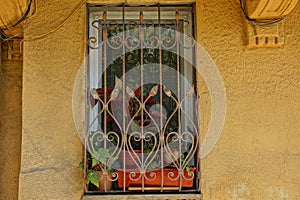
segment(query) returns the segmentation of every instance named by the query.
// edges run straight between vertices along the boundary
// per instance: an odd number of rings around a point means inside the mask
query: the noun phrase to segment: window
[[[87,122],[85,144],[86,150],[84,163],[86,186],[86,193],[99,193],[162,192],[200,192],[200,178],[199,141],[198,110],[196,91],[195,71],[193,67],[194,54],[193,25],[193,5],[168,5],[132,6],[124,5],[111,7],[88,5],[88,36],[87,93],[88,105],[86,111]]]

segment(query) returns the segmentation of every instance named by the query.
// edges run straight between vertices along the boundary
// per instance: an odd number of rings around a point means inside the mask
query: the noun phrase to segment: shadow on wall
[[[0,199],[18,199],[18,186],[21,152],[22,115],[22,57],[13,55],[11,49],[12,46],[7,46],[13,44],[13,40],[8,42],[2,42],[1,45],[0,80],[0,150],[0,158],[1,162],[0,167]],[[8,58],[12,55],[11,59]]]

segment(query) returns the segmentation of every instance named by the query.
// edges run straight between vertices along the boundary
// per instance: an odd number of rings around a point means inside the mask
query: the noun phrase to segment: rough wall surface
[[[214,59],[222,75],[227,95],[227,114],[224,129],[214,149],[202,162],[203,186],[204,199],[300,199],[300,116],[299,112],[300,104],[299,100],[300,96],[300,56],[300,8],[299,4],[292,14],[284,22],[285,45],[281,48],[269,49],[265,48],[257,49],[246,49],[247,39],[247,28],[245,19],[239,9],[238,1],[223,0],[222,2],[205,0],[200,2],[197,10],[198,24],[198,38],[202,45]]]
[[[85,7],[82,7],[81,11],[69,19],[69,21],[62,28],[42,39],[24,42],[23,99],[23,118],[22,157],[20,177],[19,199],[80,199],[83,192],[83,176],[77,167],[82,158],[82,146],[75,128],[72,115],[72,93],[74,80],[84,56]],[[58,1],[39,1],[38,8],[38,12],[32,20],[30,27],[26,30],[25,39],[32,36],[43,34],[57,26],[69,15],[73,12],[79,1]]]
[[[22,61],[13,61],[3,60],[0,66],[0,139],[0,200],[11,199],[17,199],[18,194],[18,181],[20,165],[21,140],[22,118],[21,112],[22,96]],[[8,58],[4,54],[3,50],[2,58]]]
[[[246,49],[247,39],[247,26],[237,1],[225,0],[202,0],[197,3],[197,30],[198,40],[213,58],[217,65],[223,78],[227,94],[227,114],[224,129],[215,148],[202,162],[203,190],[203,199],[300,199],[300,118],[299,114],[300,102],[299,80],[300,50],[300,8],[299,4],[284,23],[285,29],[285,46],[278,49]],[[41,39],[24,42],[23,115],[22,158],[19,195],[20,199],[80,199],[83,192],[82,174],[76,167],[82,156],[82,146],[76,132],[72,117],[72,88],[77,71],[84,57],[85,10],[83,6],[79,12],[73,15],[61,28]],[[47,32],[62,23],[65,19],[80,2],[68,0],[38,1],[39,11],[31,21],[30,25],[25,33],[25,38],[33,37]],[[209,108],[203,107],[203,105],[209,106],[207,92],[202,92],[202,128],[205,130],[209,121]]]

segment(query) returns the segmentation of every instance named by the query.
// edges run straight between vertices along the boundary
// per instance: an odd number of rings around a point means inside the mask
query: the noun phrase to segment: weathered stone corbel
[[[14,39],[3,42],[2,40],[1,45],[1,52],[2,52],[0,56],[1,56],[2,61],[9,60],[13,60],[17,61],[18,60],[22,60],[22,56],[23,52],[22,47],[22,39],[20,38],[14,38]]]

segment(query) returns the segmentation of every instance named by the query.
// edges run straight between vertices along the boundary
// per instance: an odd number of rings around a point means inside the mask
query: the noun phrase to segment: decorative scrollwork
[[[107,41],[106,39],[106,44],[111,48],[117,50],[115,49],[119,49],[121,48],[123,44],[123,40],[121,36],[111,36]]]
[[[155,25],[153,20],[146,20],[144,24],[144,26],[149,28],[150,27],[154,27]]]
[[[108,180],[113,181],[117,181],[119,177],[118,173],[116,172],[112,172],[111,175],[111,177],[108,176]]]
[[[96,152],[97,148],[100,148],[100,143],[104,141],[104,133],[101,131],[94,131],[96,132],[91,132],[90,137],[89,135],[88,148],[89,152]]]
[[[165,28],[174,29],[175,31],[176,27],[176,21],[174,20],[165,20],[164,25],[167,27]]]
[[[126,37],[125,40],[125,44],[126,48],[130,49],[128,50],[133,50],[138,48],[140,44],[140,40],[138,39],[139,38],[133,35],[130,35]]]
[[[88,46],[92,49],[97,49],[102,47],[103,45],[102,41],[101,44],[100,42],[99,44],[97,38],[93,37],[90,37],[87,42]]]
[[[152,146],[148,147],[148,152],[143,152],[145,159],[144,157],[144,162],[143,164],[145,169],[148,169],[150,164],[154,161],[155,157],[158,152],[157,149],[158,151],[157,139],[154,133],[150,132],[146,132],[145,135],[144,144],[151,143],[151,145]]]
[[[94,20],[92,23],[92,27],[96,28],[99,32],[100,30],[101,25],[102,27],[101,21],[99,18],[98,20]]]
[[[156,36],[151,36],[149,39],[144,41],[144,44],[145,48],[153,49],[157,49],[159,46],[160,42],[158,37]]]
[[[107,21],[107,13],[105,9],[102,18],[95,20],[91,23],[93,36],[88,39],[87,44],[91,49],[99,49],[100,59],[104,59],[103,63],[110,63],[109,53],[113,52],[112,60],[117,52],[123,52],[122,56],[117,57],[113,63],[97,71],[104,71],[109,66],[111,74],[103,73],[104,81],[99,84],[104,88],[92,89],[90,93],[91,101],[88,132],[87,137],[87,150],[92,153],[100,149],[109,149],[109,158],[99,166],[104,174],[100,179],[115,181],[122,179],[123,184],[127,181],[133,181],[135,186],[142,183],[142,192],[146,182],[155,181],[164,172],[162,183],[167,179],[178,182],[181,190],[183,180],[193,180],[198,174],[188,170],[190,165],[198,167],[199,161],[195,165],[193,159],[198,150],[199,131],[193,115],[184,109],[195,96],[194,88],[190,88],[178,86],[175,90],[163,80],[159,82],[144,83],[144,79],[140,78],[137,82],[141,82],[141,86],[134,85],[135,77],[128,79],[128,70],[132,70],[142,78],[147,65],[153,63],[157,64],[152,70],[159,75],[162,80],[164,75],[163,65],[170,65],[171,70],[178,70],[180,66],[179,59],[175,52],[179,53],[183,48],[187,49],[195,47],[195,42],[192,37],[183,35],[179,32],[188,27],[190,22],[181,18],[177,10],[174,20],[167,20],[161,23],[160,19],[156,20],[144,20],[143,11],[140,10],[139,21],[125,19],[120,23],[120,19]],[[176,71],[171,77],[173,81],[181,82],[180,72]],[[116,83],[112,76],[125,77],[123,82]],[[112,166],[117,159],[118,164],[115,170]],[[125,189],[130,185],[123,185]],[[162,190],[165,185],[161,185]]]
[[[185,171],[188,173],[183,173],[183,174],[182,178],[186,180],[193,180],[195,175],[194,176],[194,172],[190,171]]]
[[[196,42],[192,36],[190,36],[184,35],[184,39],[182,40],[177,41],[179,42],[179,43],[182,47],[187,49],[192,48],[195,46]]]
[[[176,181],[179,177],[178,173],[177,176],[173,171],[169,171],[171,172],[168,172],[168,178],[173,181]]]
[[[152,181],[156,179],[157,175],[155,171],[152,171],[148,173],[145,173],[145,179],[148,181]]]
[[[133,171],[129,173],[129,179],[133,181],[137,181],[141,179],[142,177],[142,173],[134,171]]]
[[[130,29],[134,29],[138,27],[138,22],[134,21],[130,21],[128,22],[128,26]]]
[[[176,46],[177,42],[177,41],[174,36],[172,39],[172,36],[164,36],[161,40],[161,46],[164,50],[168,50],[172,49]]]
[[[136,49],[140,46],[142,41],[144,48],[153,49],[157,49],[160,47],[165,50],[170,50],[172,49],[178,44],[184,48],[188,49],[194,47],[196,43],[193,37],[191,36],[184,35],[182,39],[176,39],[175,35],[176,35],[174,30],[170,30],[168,35],[165,33],[162,34],[162,38],[160,39],[156,36],[152,36],[148,39],[144,40],[144,37],[141,36],[139,37],[134,34],[129,33],[123,40],[122,36],[115,35],[110,37],[106,40],[100,43],[98,41],[96,37],[90,37],[88,40],[88,46],[93,49],[97,49],[103,46],[103,43],[106,43],[110,48],[115,49],[120,49],[124,43],[129,50],[133,50]],[[140,32],[141,31],[145,32],[145,28],[140,28]],[[97,28],[99,27],[94,26]],[[117,25],[112,25],[115,26]]]
[[[116,29],[119,25],[117,21],[115,20],[110,20],[108,23],[110,29]]]

